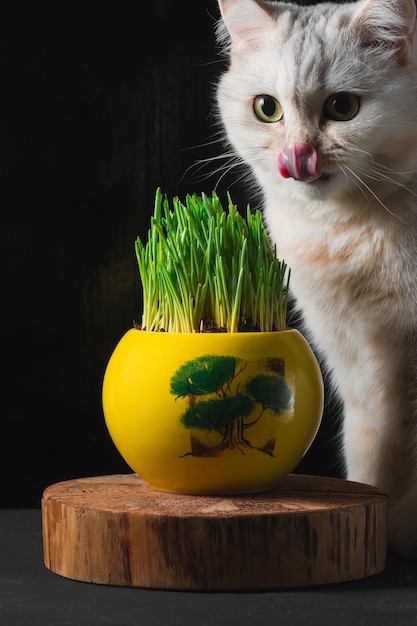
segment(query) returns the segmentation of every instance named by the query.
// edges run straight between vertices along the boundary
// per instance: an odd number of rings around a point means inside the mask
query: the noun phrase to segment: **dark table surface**
[[[72,581],[52,573],[44,566],[40,510],[0,510],[0,625],[5,626],[37,625],[48,626],[101,626],[109,624],[120,626],[140,625],[145,626],[183,626],[194,624],[200,626],[257,625],[276,624],[280,626],[312,625],[317,626],[394,626],[417,625],[417,562],[407,562],[389,557],[385,571],[376,576],[353,582],[301,590],[246,593],[223,593],[179,592],[102,586]]]

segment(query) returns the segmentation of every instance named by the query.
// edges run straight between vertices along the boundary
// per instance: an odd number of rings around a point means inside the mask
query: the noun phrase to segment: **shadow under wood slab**
[[[42,514],[45,566],[55,573],[71,579],[101,584],[183,590],[267,590],[326,584],[359,579],[379,573],[385,568],[388,498],[372,486],[331,478],[291,474],[275,490],[260,494],[221,497],[175,494],[155,491],[135,474],[84,478],[57,483],[45,489],[42,501]]]

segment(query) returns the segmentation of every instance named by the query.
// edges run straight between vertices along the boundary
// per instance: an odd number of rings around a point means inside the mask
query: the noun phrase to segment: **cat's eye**
[[[357,95],[345,92],[341,92],[332,95],[327,98],[324,109],[324,114],[326,118],[336,121],[348,121],[354,118],[358,113],[360,106],[360,101]]]
[[[283,119],[283,110],[279,101],[275,97],[268,95],[260,95],[255,98],[253,106],[255,114],[261,121],[268,123],[275,123]]]

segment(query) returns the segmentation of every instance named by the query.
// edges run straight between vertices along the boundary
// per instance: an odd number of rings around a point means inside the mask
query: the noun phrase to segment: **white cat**
[[[263,193],[265,219],[280,256],[292,267],[291,287],[311,334],[311,340],[325,355],[344,404],[343,447],[348,479],[375,485],[390,495],[390,547],[407,558],[417,558],[417,40],[415,34],[416,8],[413,0],[366,0],[345,4],[327,3],[311,6],[256,0],[219,0],[222,18],[218,30],[219,40],[231,62],[218,85],[218,104],[227,139],[240,158],[249,165]]]

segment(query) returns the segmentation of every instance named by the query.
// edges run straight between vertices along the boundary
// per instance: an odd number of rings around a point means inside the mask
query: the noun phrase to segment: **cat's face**
[[[369,0],[349,5],[326,4],[312,7],[304,7],[279,3],[258,3],[253,0],[222,0],[220,4],[231,41],[231,64],[219,83],[218,100],[222,119],[230,142],[239,154],[252,168],[262,186],[276,186],[300,197],[321,200],[360,191],[372,194],[375,184],[393,186],[387,179],[394,179],[399,185],[405,172],[416,167],[417,115],[416,111],[417,73],[412,45],[415,15],[414,0],[407,0],[397,3],[402,13],[394,23],[392,0]],[[399,39],[386,41],[390,29]],[[378,20],[374,23],[375,9],[379,9]]]

